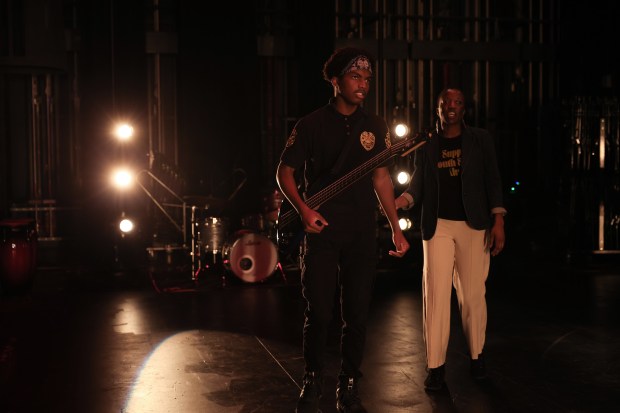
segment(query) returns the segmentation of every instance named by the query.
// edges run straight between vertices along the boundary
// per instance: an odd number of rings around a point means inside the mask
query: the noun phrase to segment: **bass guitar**
[[[322,188],[305,199],[305,203],[311,208],[316,210],[323,204],[334,197],[372,171],[387,160],[399,154],[403,157],[417,149],[427,142],[431,134],[427,132],[421,132],[410,138],[395,143],[370,159]],[[281,255],[289,255],[298,247],[304,236],[302,224],[300,217],[290,202],[284,199],[281,205],[276,224],[276,232],[278,248]]]

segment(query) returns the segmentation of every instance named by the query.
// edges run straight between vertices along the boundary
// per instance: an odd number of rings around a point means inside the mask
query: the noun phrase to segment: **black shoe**
[[[481,380],[486,378],[487,376],[486,368],[484,358],[482,352],[477,359],[471,359],[470,367],[470,371],[471,375],[474,379]]]
[[[304,376],[302,389],[297,404],[295,412],[298,413],[320,413],[319,404],[322,393],[322,378],[317,372],[306,372]]]
[[[444,378],[445,372],[445,365],[442,365],[436,368],[429,368],[427,377],[424,382],[424,386],[426,390],[435,391],[441,390],[445,384]]]
[[[341,376],[340,375],[336,394],[337,402],[336,406],[339,413],[367,413],[367,411],[361,402],[358,392],[358,379],[351,377]]]

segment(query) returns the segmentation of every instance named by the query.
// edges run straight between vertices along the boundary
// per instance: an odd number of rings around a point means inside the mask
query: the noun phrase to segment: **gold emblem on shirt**
[[[360,138],[361,145],[363,146],[365,150],[369,151],[374,147],[375,143],[375,137],[373,133],[366,131],[365,131],[361,133]]]
[[[389,130],[388,130],[386,134],[385,141],[386,148],[390,148],[391,146],[391,136]]]
[[[296,137],[297,134],[296,129],[293,129],[285,145],[287,148],[293,145],[295,141]]]

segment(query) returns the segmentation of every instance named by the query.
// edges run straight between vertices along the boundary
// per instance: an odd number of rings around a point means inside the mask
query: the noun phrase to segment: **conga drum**
[[[32,286],[36,270],[37,250],[37,235],[35,223],[34,219],[5,219],[0,222],[0,290],[8,292],[21,292],[29,290]]]

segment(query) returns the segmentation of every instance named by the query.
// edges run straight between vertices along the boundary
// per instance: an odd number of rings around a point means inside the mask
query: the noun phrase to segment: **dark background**
[[[120,196],[108,187],[107,169],[120,157],[148,167],[148,128],[150,84],[147,79],[148,57],[145,51],[145,33],[153,30],[152,12],[154,2],[109,0],[76,1],[2,0],[0,4],[2,36],[0,107],[2,153],[0,217],[11,217],[16,205],[24,205],[38,198],[53,198],[58,204],[81,212],[73,214],[59,212],[60,238],[84,240],[103,257],[110,257],[117,236],[114,226],[120,209],[155,210],[143,194]],[[182,182],[182,195],[227,200],[234,192],[236,196],[216,212],[237,218],[261,210],[264,195],[276,189],[274,175],[279,153],[296,119],[326,103],[333,91],[321,77],[321,66],[336,45],[334,1],[270,1],[207,2],[182,0],[159,0],[160,31],[175,34],[178,44],[170,70],[163,74],[164,81],[174,81],[175,116],[177,159],[173,166]],[[515,141],[499,141],[498,150],[514,231],[523,234],[538,232],[536,239],[582,236],[563,232],[562,220],[579,210],[567,205],[566,196],[567,131],[566,102],[578,96],[602,98],[618,96],[617,28],[618,2],[598,0],[556,4],[557,43],[546,44],[558,68],[553,97],[534,110],[507,96],[498,100],[497,118],[482,120],[481,128],[495,125],[514,130]],[[30,77],[36,74],[55,78],[57,133],[53,144],[56,160],[40,165],[53,182],[48,193],[33,194],[29,152]],[[131,120],[136,128],[136,141],[122,149],[110,137],[110,122],[120,117]],[[259,54],[258,39],[268,33],[295,44],[281,54],[267,58]],[[503,17],[507,33],[518,16],[516,2],[490,2],[495,14]],[[509,90],[515,79],[504,75],[492,80],[498,89]],[[530,185],[511,198],[508,187],[515,180],[523,180]],[[148,228],[141,234],[148,245],[155,229]],[[66,58],[69,49],[78,52],[74,62]],[[69,90],[77,84],[79,105]],[[595,178],[589,176],[579,185],[587,187]],[[589,234],[586,243],[575,248],[590,248]],[[525,236],[525,243],[541,243]],[[389,121],[392,114],[378,112]],[[557,243],[561,249],[571,248],[565,243]],[[438,2],[443,7],[450,8],[450,2]],[[70,126],[79,123],[77,131]]]

